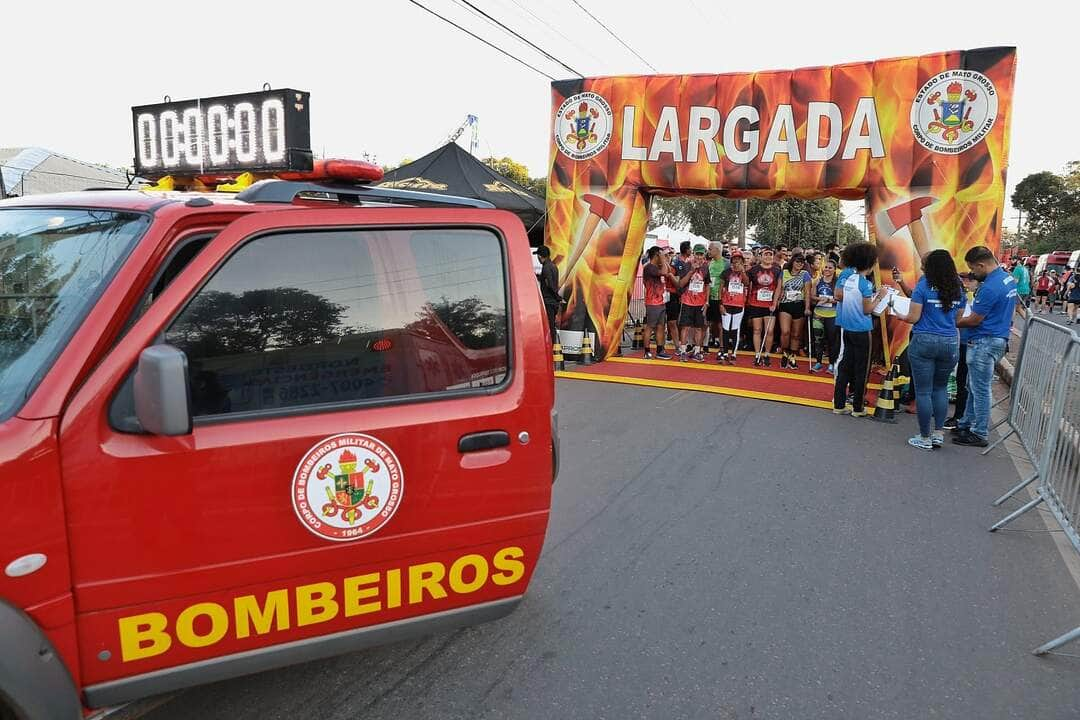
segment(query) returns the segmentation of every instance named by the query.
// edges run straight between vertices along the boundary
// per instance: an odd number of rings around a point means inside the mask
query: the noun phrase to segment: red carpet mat
[[[806,358],[800,359],[797,370],[778,369],[779,357],[772,356],[772,368],[754,367],[752,354],[740,355],[735,366],[716,364],[716,352],[710,352],[705,363],[644,359],[642,350],[587,366],[568,363],[566,371],[556,371],[556,377],[703,392],[774,401],[824,408],[832,408],[833,377],[827,372],[809,373]],[[870,389],[879,390],[881,378],[876,375],[871,377]]]

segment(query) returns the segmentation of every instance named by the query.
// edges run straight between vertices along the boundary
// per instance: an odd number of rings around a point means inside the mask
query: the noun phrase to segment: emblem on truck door
[[[291,488],[293,506],[300,521],[312,533],[332,541],[351,541],[372,535],[387,523],[400,505],[404,488],[403,471],[396,456],[390,448],[374,437],[357,433],[345,433],[326,438],[312,447],[299,463],[293,477]]]

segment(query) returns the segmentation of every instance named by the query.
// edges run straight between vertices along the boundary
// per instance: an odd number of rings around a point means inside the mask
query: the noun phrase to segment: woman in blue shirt
[[[965,306],[965,294],[951,255],[946,250],[935,250],[926,255],[923,261],[923,275],[912,292],[909,315],[894,314],[897,318],[913,324],[908,350],[915,388],[919,434],[909,439],[908,443],[916,448],[929,450],[942,445],[944,437],[943,432],[948,410],[947,384],[958,358],[959,348],[956,315]]]

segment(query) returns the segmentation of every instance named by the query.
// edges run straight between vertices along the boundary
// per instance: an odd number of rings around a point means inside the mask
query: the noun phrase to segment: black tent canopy
[[[417,160],[386,173],[380,186],[466,197],[488,201],[497,207],[514,213],[522,220],[529,235],[531,245],[537,246],[543,243],[543,220],[546,209],[544,200],[487,166],[454,142],[448,143]]]

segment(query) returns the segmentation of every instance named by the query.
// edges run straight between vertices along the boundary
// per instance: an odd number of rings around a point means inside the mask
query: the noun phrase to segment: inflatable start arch
[[[968,248],[984,244],[996,250],[1000,241],[1008,149],[1008,130],[1015,64],[1014,47],[998,47],[795,70],[716,75],[670,75],[602,77],[554,82],[546,238],[569,298],[564,324],[580,329],[587,319],[600,335],[598,344],[608,355],[618,345],[645,235],[651,193],[711,195],[733,198],[834,197],[868,200],[873,234],[882,250],[883,264],[898,266],[912,285],[917,277],[920,255],[935,248],[947,248],[960,262]],[[894,352],[907,344],[907,325],[901,324],[889,337]]]

